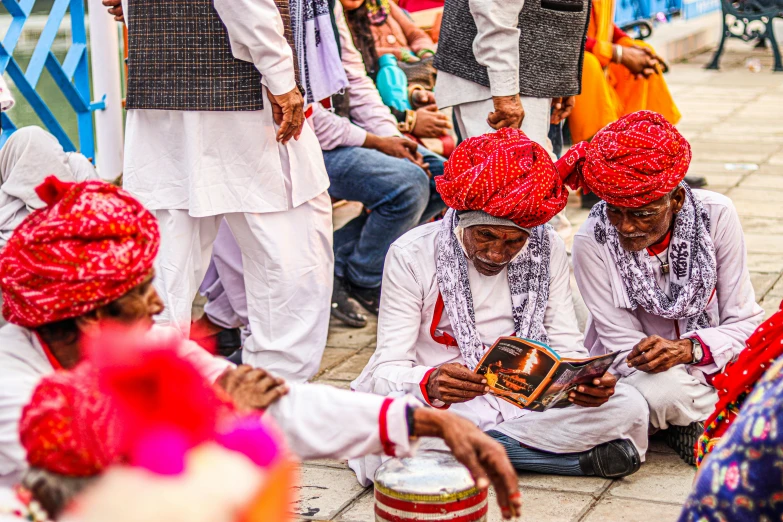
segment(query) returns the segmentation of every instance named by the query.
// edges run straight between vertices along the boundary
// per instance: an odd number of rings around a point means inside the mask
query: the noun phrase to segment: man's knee
[[[682,369],[674,368],[665,372],[653,374],[639,372],[626,382],[636,388],[644,398],[649,408],[652,423],[657,427],[665,427],[669,424],[686,425],[707,416],[714,405],[712,398],[715,391],[700,382]]]
[[[622,383],[618,383],[615,389],[615,393],[606,404],[618,411],[618,419],[623,419],[629,426],[647,426],[649,422],[649,414],[648,403],[640,392],[632,386]]]
[[[395,196],[392,201],[395,207],[408,210],[422,212],[428,203],[430,195],[430,186],[429,179],[425,171],[416,165],[404,159],[400,167],[400,182]]]

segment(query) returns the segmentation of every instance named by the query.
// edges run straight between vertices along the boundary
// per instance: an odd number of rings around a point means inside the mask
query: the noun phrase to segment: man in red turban
[[[5,301],[3,312],[8,323],[0,332],[0,486],[16,483],[27,464],[18,433],[22,410],[40,379],[62,369],[72,369],[82,360],[88,341],[108,323],[150,328],[153,336],[167,329],[153,326],[153,319],[164,307],[152,284],[154,258],[158,250],[159,236],[155,219],[138,201],[122,190],[97,180],[74,185],[50,178],[36,190],[47,206],[32,213],[21,223],[0,255],[0,287]],[[176,343],[179,356],[190,361],[210,384],[216,382],[243,408],[265,409],[288,439],[291,450],[302,458],[347,458],[375,452],[407,457],[415,448],[415,436],[441,436],[469,468],[484,490],[493,481],[501,504],[510,516],[520,505],[515,476],[499,445],[457,416],[422,408],[412,397],[389,399],[313,385],[288,385],[263,369],[237,368],[224,359],[215,358],[193,342],[185,340]],[[32,453],[33,464],[59,461],[60,468],[78,473],[98,469],[107,460],[94,444],[103,433],[87,435],[88,424],[79,424],[76,430],[54,431],[55,439],[22,436],[22,441]],[[61,444],[56,456],[47,451],[51,443]],[[32,420],[36,411],[34,406],[26,412]],[[350,428],[346,429],[345,416],[350,415]],[[87,444],[92,455],[81,453]],[[40,427],[47,428],[49,420],[44,419]]]
[[[691,148],[683,136],[659,114],[645,110],[627,116],[601,130],[590,143],[577,144],[558,163],[558,169],[571,187],[591,191],[601,198],[575,237],[572,254],[577,283],[590,313],[585,340],[592,355],[619,351],[614,372],[646,397],[653,429],[666,429],[670,445],[689,463],[693,463],[693,446],[718,398],[710,380],[741,351],[745,341],[764,316],[756,301],[747,266],[742,228],[731,200],[717,193],[691,189],[683,181],[691,159]]]
[[[456,148],[436,182],[442,198],[450,208],[443,220],[414,229],[393,244],[386,259],[376,353],[353,385],[354,390],[390,395],[412,393],[435,408],[446,408],[465,417],[502,443],[516,469],[570,475],[625,476],[637,471],[647,447],[647,415],[643,397],[629,385],[615,385],[615,378],[608,373],[578,387],[564,402],[575,406],[532,414],[489,393],[487,379],[474,372],[487,349],[500,337],[512,335],[548,344],[562,357],[582,359],[588,356],[576,321],[569,284],[569,263],[564,243],[547,222],[566,206],[567,191],[558,172],[546,151],[518,130],[506,128],[494,133],[467,139]]]
[[[71,500],[111,465],[120,461],[120,437],[116,411],[110,399],[100,392],[96,375],[87,362],[71,370],[64,370],[43,378],[34,391],[29,403],[24,407],[19,427],[19,437],[27,455],[27,462],[30,468],[26,471],[19,487],[19,497],[26,500],[32,513],[43,510],[51,520],[57,519]]]

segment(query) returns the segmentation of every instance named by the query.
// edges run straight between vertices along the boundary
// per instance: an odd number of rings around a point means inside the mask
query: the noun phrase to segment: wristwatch
[[[701,363],[704,357],[704,351],[701,342],[695,338],[691,338],[690,340],[694,346],[692,348],[693,358],[690,364],[695,365]]]

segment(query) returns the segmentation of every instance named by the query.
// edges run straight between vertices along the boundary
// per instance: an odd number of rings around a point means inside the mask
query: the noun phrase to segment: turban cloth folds
[[[97,475],[119,459],[120,440],[115,409],[112,402],[104,395],[100,393],[96,376],[89,364],[85,363],[72,370],[62,370],[46,377],[37,386],[29,403],[23,410],[20,425],[20,440],[27,453],[28,463],[32,466],[70,477],[87,477]]]
[[[125,191],[102,181],[89,181],[81,183],[64,183],[51,176],[35,190],[47,206],[32,213],[20,224],[0,254],[0,288],[3,294],[3,316],[11,323],[30,328],[82,315],[114,301],[138,285],[149,275],[159,248],[160,237],[156,220],[141,204]]]
[[[556,164],[567,185],[573,189],[582,188],[585,193],[592,192],[611,205],[629,208],[637,208],[658,200],[675,189],[686,175],[692,155],[689,143],[662,115],[651,111],[641,111],[627,115],[597,133],[590,143],[581,142],[570,149]]]
[[[568,192],[547,152],[518,129],[504,128],[498,131],[465,140],[453,152],[446,164],[444,174],[436,178],[437,189],[447,206],[456,210],[479,210],[496,217],[510,220],[524,228],[530,228],[546,223],[566,206]]]

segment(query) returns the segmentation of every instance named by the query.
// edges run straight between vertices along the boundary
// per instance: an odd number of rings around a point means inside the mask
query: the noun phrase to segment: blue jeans
[[[334,233],[335,274],[361,287],[376,288],[381,285],[385,256],[391,244],[404,233],[440,213],[445,207],[435,188],[435,182],[419,167],[407,160],[388,156],[378,151],[356,147],[342,147],[323,152],[326,168],[331,184],[328,192],[335,198],[361,202],[371,212],[362,214]],[[424,148],[418,147],[433,176],[443,175],[444,158]]]

